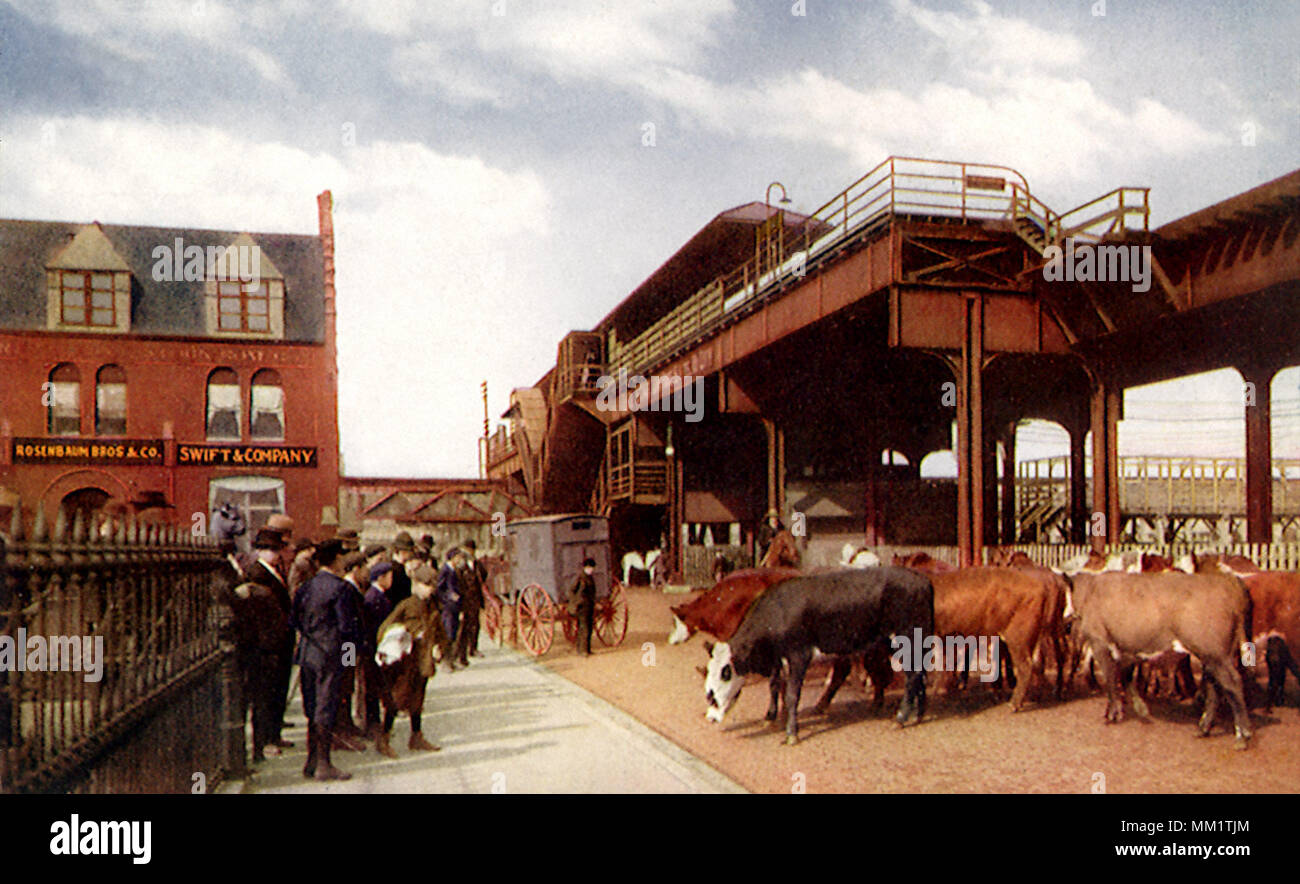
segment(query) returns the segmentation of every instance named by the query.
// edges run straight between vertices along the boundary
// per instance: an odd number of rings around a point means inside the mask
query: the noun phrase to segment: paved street
[[[686,793],[739,793],[744,789],[614,707],[513,650],[496,648],[484,639],[482,653],[468,669],[449,674],[440,671],[431,683],[426,701],[423,725],[426,737],[443,748],[437,753],[411,753],[406,747],[410,731],[408,718],[400,716],[391,741],[400,758],[384,759],[371,748],[364,753],[334,751],[333,763],[354,775],[348,782],[322,783],[302,778],[306,738],[304,725],[285,732],[297,745],[282,757],[269,759],[248,782],[230,784],[226,790],[250,793]],[[294,697],[288,720],[304,724],[299,697]]]

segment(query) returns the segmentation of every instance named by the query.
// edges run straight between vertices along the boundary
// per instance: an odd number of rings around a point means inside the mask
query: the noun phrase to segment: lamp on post
[[[778,181],[774,181],[768,185],[765,197],[765,203],[770,209],[771,205],[771,192],[774,187],[780,188],[781,194],[780,204],[785,205],[789,204],[791,201],[788,197],[785,186]]]

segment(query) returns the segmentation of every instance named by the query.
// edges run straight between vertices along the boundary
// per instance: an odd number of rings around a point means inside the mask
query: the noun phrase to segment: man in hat
[[[469,656],[481,656],[478,647],[481,611],[483,603],[483,591],[487,581],[486,567],[476,559],[476,540],[466,539],[461,548],[465,554],[465,563],[457,572],[461,593],[461,618],[460,633],[457,640],[457,658],[462,666],[469,666]]]
[[[756,562],[761,562],[766,555],[769,547],[776,536],[784,527],[776,509],[771,509],[767,512],[765,520],[756,533],[756,545],[758,550]]]
[[[241,560],[244,577],[247,582],[264,588],[277,603],[282,617],[277,626],[268,626],[267,641],[273,635],[277,637],[272,678],[269,688],[274,718],[272,737],[266,752],[271,755],[279,755],[282,748],[291,748],[294,744],[281,737],[293,662],[294,635],[287,622],[291,612],[291,595],[278,567],[278,563],[285,544],[279,531],[265,527],[257,531],[253,541],[252,558]]]
[[[439,747],[428,742],[423,738],[421,718],[427,682],[435,672],[435,653],[448,644],[432,599],[438,575],[429,565],[420,565],[413,576],[413,594],[397,604],[379,627],[377,661],[380,665],[383,681],[387,689],[381,740],[377,744],[381,752],[391,757],[384,749],[398,712],[404,710],[410,715],[412,731],[407,747],[413,751],[438,751]]]
[[[334,767],[331,761],[332,740],[344,673],[343,658],[345,643],[350,642],[355,649],[361,643],[353,599],[356,590],[342,579],[343,542],[335,538],[320,544],[316,554],[321,571],[294,596],[292,622],[301,636],[298,649],[303,703],[309,722],[308,758],[303,770],[304,775],[321,780],[350,779],[350,775]]]
[[[335,722],[333,746],[350,751],[364,751],[364,745],[360,740],[363,731],[354,722],[352,712],[352,699],[356,695],[363,710],[365,701],[365,685],[360,683],[363,677],[363,660],[374,655],[374,647],[364,627],[364,594],[368,586],[368,569],[365,565],[364,555],[359,551],[345,552],[339,570],[352,592],[350,598],[353,609],[353,616],[358,625],[360,640],[352,647],[345,647],[343,661],[344,669],[340,692],[340,703]]]
[[[253,714],[252,756],[255,763],[265,760],[264,749],[271,739],[270,694],[269,687],[274,667],[274,659],[266,659],[259,641],[262,634],[263,613],[250,604],[250,596],[257,587],[245,581],[242,568],[236,556],[237,548],[234,540],[224,540],[219,546],[224,562],[213,574],[212,585],[213,597],[218,606],[228,609],[230,615],[219,620],[219,639],[235,646],[235,663],[239,696],[235,703],[239,712],[240,734],[251,707]],[[231,756],[231,775],[242,775],[246,770],[243,757],[237,761]],[[264,598],[270,601],[269,613],[271,622],[279,613],[279,606],[267,592]]]
[[[355,552],[360,550],[360,540],[358,532],[354,529],[342,529],[336,532],[336,537],[342,541],[345,552]]]
[[[390,596],[395,606],[411,595],[411,580],[405,565],[414,558],[415,550],[415,545],[411,536],[408,532],[402,531],[397,534],[392,547],[392,557],[396,567]]]
[[[596,591],[594,575],[596,564],[595,559],[587,558],[582,562],[582,571],[577,577],[569,590],[566,609],[569,614],[577,618],[577,637],[578,653],[591,656],[591,639],[593,626]]]
[[[318,567],[314,559],[316,542],[309,538],[303,537],[294,542],[293,549],[293,559],[289,571],[289,585],[291,596],[315,575]]]
[[[463,567],[465,560],[465,553],[460,548],[451,548],[447,554],[447,560],[437,574],[437,585],[436,598],[441,614],[443,629],[446,635],[447,646],[444,656],[448,666],[454,671],[458,662],[454,651],[458,630],[462,599],[462,594],[458,571]]]
[[[389,687],[375,658],[375,651],[378,646],[379,627],[393,610],[393,604],[389,596],[395,567],[391,561],[381,560],[372,564],[368,571],[369,585],[363,600],[363,624],[371,649],[362,661],[362,673],[365,686],[364,709],[365,734],[368,739],[374,740],[377,751],[388,757],[397,757],[388,743],[388,735],[381,726],[380,711],[381,700],[385,708],[394,708]]]

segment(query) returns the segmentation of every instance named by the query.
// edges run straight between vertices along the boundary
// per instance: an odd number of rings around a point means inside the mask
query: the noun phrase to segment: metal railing
[[[774,243],[757,236],[754,256],[736,269],[712,280],[627,343],[613,346],[608,356],[610,371],[648,372],[682,348],[708,336],[724,324],[756,307],[789,283],[804,277],[813,265],[828,260],[848,246],[875,232],[889,216],[908,215],[959,221],[1029,222],[1042,231],[1041,247],[1070,235],[1097,237],[1126,228],[1131,216],[1140,215],[1142,230],[1147,230],[1149,209],[1147,188],[1119,188],[1061,216],[1032,195],[1022,175],[1009,167],[908,157],[890,157],[809,214],[800,234],[789,236],[781,223],[773,232]]]
[[[1126,455],[1119,458],[1118,472],[1121,511],[1132,513],[1182,515],[1218,514],[1244,514],[1246,507],[1246,462],[1244,458]],[[1046,495],[1068,495],[1069,475],[1069,457],[1059,456],[1023,461],[1016,465],[1018,493],[1022,507]],[[1300,515],[1300,459],[1274,458],[1273,463],[1273,510],[1275,515]],[[1090,464],[1085,464],[1085,476],[1091,476]]]
[[[107,533],[88,531],[78,515],[70,526],[61,512],[51,531],[39,510],[29,539],[24,539],[21,509],[16,506],[8,535],[0,544],[0,641],[25,662],[0,669],[0,791],[190,792],[200,776],[207,788],[243,766],[242,721],[237,722],[238,689],[232,644],[222,639],[230,613],[213,596],[213,575],[222,563],[210,540],[173,529],[122,523]]]

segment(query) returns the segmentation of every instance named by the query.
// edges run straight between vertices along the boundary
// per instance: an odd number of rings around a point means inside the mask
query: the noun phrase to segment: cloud
[[[308,9],[298,0],[233,5],[211,0],[154,0],[141,4],[128,4],[111,0],[6,0],[11,6],[34,21],[53,26],[70,35],[81,38],[130,62],[147,63],[162,58],[183,59],[195,44],[230,55],[243,62],[266,81],[283,88],[292,88],[292,82],[271,51],[253,44],[282,28],[288,19],[304,14]]]
[[[550,194],[533,171],[496,168],[477,157],[442,154],[415,142],[376,141],[331,155],[249,138],[236,131],[123,117],[97,119],[78,117],[24,117],[7,121],[0,138],[5,147],[0,215],[14,217],[315,234],[318,230],[315,195],[328,187],[334,192],[338,304],[341,439],[347,470],[351,475],[466,475],[475,472],[474,439],[481,433],[477,387],[486,377],[497,392],[519,383],[521,368],[514,356],[535,348],[538,325],[527,322],[520,305],[546,303],[542,281],[515,268],[543,266],[551,255]]]

